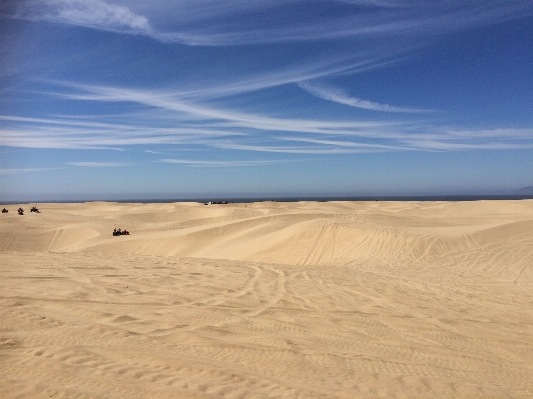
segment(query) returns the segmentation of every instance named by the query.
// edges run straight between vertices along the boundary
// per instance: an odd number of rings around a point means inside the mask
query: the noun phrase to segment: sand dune
[[[225,398],[490,397],[533,397],[533,200],[519,201],[433,202],[315,202],[208,205],[193,203],[157,204],[88,203],[82,204],[38,204],[41,214],[16,215],[17,204],[0,217],[1,312],[0,357],[0,398]],[[112,237],[114,227],[130,230],[131,236]]]

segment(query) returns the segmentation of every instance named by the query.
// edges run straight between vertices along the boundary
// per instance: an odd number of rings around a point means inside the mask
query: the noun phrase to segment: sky
[[[0,201],[55,201],[286,197],[333,197],[502,194],[533,185],[533,2],[529,0],[402,1],[398,0],[150,0],[3,0],[0,4]]]

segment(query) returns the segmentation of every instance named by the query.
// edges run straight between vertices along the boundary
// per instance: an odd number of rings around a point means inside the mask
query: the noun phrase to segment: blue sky
[[[132,0],[4,0],[0,5],[0,200],[66,200],[234,197],[495,194],[533,185],[533,1],[454,1],[334,0],[323,1],[253,0],[136,1]]]

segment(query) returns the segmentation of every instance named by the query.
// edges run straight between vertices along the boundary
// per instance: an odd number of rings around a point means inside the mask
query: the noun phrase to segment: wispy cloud
[[[86,162],[70,162],[66,164],[69,165],[79,167],[106,167],[104,168],[111,167],[123,167],[136,165],[134,163],[118,162],[96,162],[88,161]]]
[[[462,151],[485,150],[502,150],[533,149],[533,143],[527,142],[489,142],[485,141],[469,142],[436,141],[432,140],[421,140],[416,142],[406,141],[406,145],[413,146],[420,150],[435,151]]]
[[[213,137],[225,137],[243,135],[244,133],[230,130],[223,126],[213,127],[208,124],[200,126],[191,124],[172,115],[171,120],[181,122],[179,126],[169,127],[154,125],[156,117],[152,119],[149,114],[131,117],[137,121],[135,125],[109,122],[110,116],[91,116],[92,121],[87,121],[86,117],[62,117],[58,116],[45,118],[23,117],[4,115],[0,116],[0,121],[5,121],[6,126],[0,126],[0,145],[14,147],[37,148],[101,149],[112,150],[122,150],[121,146],[159,144],[181,144],[201,141]],[[118,115],[115,119],[123,120],[124,116]],[[99,117],[107,122],[98,122]]]
[[[362,134],[366,131],[372,131],[400,124],[399,122],[361,121],[339,121],[286,118],[279,118],[205,105],[201,103],[182,99],[179,95],[161,91],[151,91],[119,88],[104,86],[70,84],[70,86],[81,91],[77,93],[50,93],[54,95],[73,100],[107,102],[127,102],[139,104],[148,107],[174,112],[176,117],[182,118],[183,122],[192,121],[202,122],[203,126],[209,126],[208,132],[228,135],[243,134],[234,128],[267,131],[276,131],[327,134]],[[194,132],[201,129],[186,128],[189,131]]]
[[[121,149],[125,146],[142,145],[194,145],[231,150],[310,154],[353,153],[367,151],[397,151],[414,150],[437,151],[453,151],[465,149],[486,149],[525,148],[533,142],[533,129],[464,129],[429,125],[415,119],[408,121],[361,119],[344,120],[311,118],[285,118],[233,109],[227,106],[227,102],[198,97],[193,100],[174,90],[152,90],[123,88],[108,86],[59,83],[62,89],[49,91],[49,95],[78,101],[90,101],[104,105],[118,102],[137,105],[141,111],[135,115],[118,115],[83,117],[50,116],[45,118],[2,115],[0,119],[6,126],[0,128],[0,145],[16,147],[38,148]],[[135,120],[135,125],[123,122],[130,119]],[[289,147],[286,141],[291,141],[295,144]]]
[[[489,2],[478,0],[467,0],[460,2],[406,2],[369,0],[341,0],[328,2],[312,8],[300,0],[271,0],[267,2],[233,0],[225,1],[205,0],[169,2],[165,0],[153,0],[149,2],[139,2],[135,0],[122,0],[119,5],[101,0],[34,0],[20,3],[16,15],[21,18],[37,19],[129,34],[141,34],[160,41],[211,46],[322,40],[345,38],[350,39],[392,39],[427,36],[499,22],[533,13],[530,2],[525,1],[503,2]],[[274,24],[270,15],[277,15]],[[307,12],[301,13],[303,7]]]
[[[181,29],[151,31],[149,34],[157,40],[178,42],[191,45],[235,45],[345,39],[352,40],[391,40],[397,42],[415,37],[420,38],[499,22],[532,13],[531,6],[523,2],[489,2],[477,0],[464,0],[461,4],[445,2],[413,2],[409,4],[396,2],[374,1],[342,1],[328,2],[326,6],[309,9],[303,1],[280,0],[267,2],[248,2],[236,1],[216,2],[209,0],[201,0],[188,4],[182,3],[178,5],[178,15],[190,16],[193,26],[183,17],[178,17],[174,20]],[[163,19],[168,22],[168,18],[162,18],[160,12],[165,8],[160,8],[158,13],[150,14],[154,24]],[[274,25],[268,15],[278,15]],[[297,12],[302,7],[306,7],[307,13]],[[183,8],[183,13],[179,13],[179,8]],[[363,5],[365,12],[360,12]]]
[[[151,35],[152,29],[147,18],[133,12],[127,6],[112,4],[102,0],[31,0],[21,7],[21,15],[29,18],[93,28],[97,29],[115,31],[125,33]]]
[[[418,113],[429,112],[429,110],[418,109],[414,108],[392,106],[388,104],[382,104],[349,96],[345,90],[333,87],[323,83],[319,84],[308,81],[301,81],[297,85],[307,92],[317,97],[333,102],[367,110],[383,112],[404,113]]]
[[[180,164],[189,166],[200,167],[244,167],[264,165],[269,164],[273,164],[288,161],[261,160],[239,161],[207,161],[197,160],[175,159],[163,159],[158,162],[174,164]]]
[[[281,146],[276,143],[273,145],[262,145],[242,144],[228,142],[224,143],[213,143],[212,146],[221,149],[226,149],[244,151],[274,153],[297,154],[350,154],[359,153],[376,152],[380,149],[371,147],[359,148],[346,148],[346,146],[324,146],[320,147],[314,146],[315,147],[293,146]]]
[[[309,143],[321,145],[326,146],[332,146],[341,148],[345,147],[352,148],[357,148],[363,150],[384,150],[388,151],[409,150],[415,149],[410,146],[392,145],[388,145],[376,143],[365,143],[349,141],[337,140],[329,140],[309,138],[285,137],[278,138],[283,141],[288,141]]]

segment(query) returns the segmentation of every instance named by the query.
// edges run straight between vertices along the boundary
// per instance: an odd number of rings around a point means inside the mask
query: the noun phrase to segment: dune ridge
[[[41,214],[2,214],[0,221],[0,254],[1,272],[0,396],[8,398],[45,397],[108,398],[121,397],[186,398],[277,398],[432,397],[533,397],[533,200],[453,202],[269,202],[204,206],[196,203],[149,204],[97,203],[71,204],[38,204]],[[131,236],[112,237],[114,227],[130,230]]]

